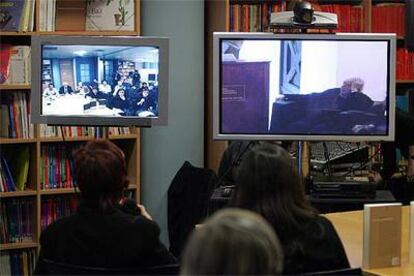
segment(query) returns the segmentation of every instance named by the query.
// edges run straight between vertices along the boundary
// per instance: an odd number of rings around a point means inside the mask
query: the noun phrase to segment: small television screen
[[[394,140],[395,72],[395,34],[268,34],[262,33],[214,33],[213,120],[214,139],[264,139],[287,140]]]
[[[119,37],[50,37],[46,38],[34,37],[32,44],[36,53],[33,54],[33,95],[38,95],[32,99],[34,115],[34,122],[41,122],[62,125],[70,124],[81,125],[128,125],[147,126],[158,120],[166,119],[166,102],[168,82],[168,41],[164,38]],[[155,83],[149,76],[160,75],[160,81]]]

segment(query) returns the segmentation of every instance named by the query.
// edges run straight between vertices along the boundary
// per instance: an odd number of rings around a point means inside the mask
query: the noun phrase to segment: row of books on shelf
[[[30,122],[30,105],[29,94],[24,91],[20,91],[15,93],[4,93],[1,95],[0,116],[1,114],[0,136],[10,138],[34,138],[34,126]]]
[[[326,12],[333,13],[337,14],[338,19],[338,23],[336,31],[339,32],[364,32],[364,25],[363,6],[359,5],[353,6],[354,5],[334,4],[329,5],[321,5],[320,7],[321,11]]]
[[[414,52],[410,52],[405,48],[400,48],[398,49],[397,50],[397,57],[396,72],[396,76],[397,80],[413,80],[414,78]]]
[[[268,31],[270,23],[270,17],[271,13],[277,12],[285,10],[285,2],[281,2],[279,3],[271,3],[255,4],[251,5],[247,4],[238,4],[230,5],[230,30],[237,32],[253,32]]]
[[[30,156],[29,149],[26,145],[26,147],[20,147],[13,149],[13,153],[7,155],[6,159],[6,155],[0,154],[1,163],[0,170],[0,192],[4,192],[21,191],[25,190],[27,184],[29,169],[29,160]]]
[[[395,33],[399,36],[405,36],[405,4],[381,4],[379,5],[374,5],[372,8],[372,32],[379,33]]]
[[[0,51],[0,84],[26,84],[30,83],[31,76],[31,69],[30,65],[31,55],[31,50],[30,46],[23,45],[19,45],[1,44]]]
[[[34,228],[35,222],[34,220],[35,216],[35,201],[31,199],[11,199],[7,200],[2,200],[0,207],[0,240],[1,244],[10,243],[33,242],[35,227]]]
[[[88,137],[86,136],[95,137],[102,137],[102,133],[106,131],[100,129],[99,131],[97,127],[83,126],[49,126],[42,124],[40,126],[40,136],[43,137]],[[109,135],[127,135],[131,134],[129,127],[108,127],[107,131]]]
[[[59,144],[57,145],[50,145],[41,147],[41,164],[40,177],[41,189],[50,189],[69,188],[73,188],[77,186],[73,178],[73,169],[74,161],[72,155],[73,150],[80,146],[78,144],[68,147],[67,145]]]
[[[2,0],[0,8],[0,31],[20,31],[22,32],[33,31],[34,23],[34,19],[35,1],[11,0]]]
[[[56,197],[52,197],[41,202],[41,229],[44,229],[53,222],[60,218],[68,216],[74,213],[77,209],[79,204],[79,200],[77,196],[60,196]]]
[[[36,249],[26,249],[24,250],[20,250],[2,251],[0,255],[0,275],[25,275],[23,276],[33,275],[34,270],[37,258]]]

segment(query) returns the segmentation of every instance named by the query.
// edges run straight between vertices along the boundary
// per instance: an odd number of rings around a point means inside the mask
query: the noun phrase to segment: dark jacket
[[[135,216],[126,211],[122,211],[117,208],[112,208],[104,212],[98,212],[82,204],[77,213],[71,216],[57,220],[42,232],[40,239],[41,250],[39,255],[39,259],[43,258],[63,263],[76,265],[108,268],[145,267],[175,263],[175,259],[167,250],[159,239],[160,230],[156,223],[141,216]],[[35,274],[45,274],[44,266],[37,265]]]
[[[194,229],[195,225],[202,222],[207,214],[208,202],[214,188],[217,178],[213,170],[195,167],[186,161],[179,170],[175,176],[168,190],[168,226],[170,245],[170,250],[175,256],[180,257],[189,236]]]
[[[318,216],[303,227],[302,234],[297,236],[293,242],[289,243],[289,246],[283,245],[285,255],[284,270],[284,274],[296,274],[341,269],[350,267],[343,245],[331,222],[326,218],[322,216]]]
[[[59,94],[62,94],[73,93],[73,90],[71,86],[67,86],[66,88],[66,92],[65,89],[65,87],[63,86],[61,86],[59,90]]]

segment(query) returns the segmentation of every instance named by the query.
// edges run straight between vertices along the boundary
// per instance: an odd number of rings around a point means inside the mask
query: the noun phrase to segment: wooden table
[[[334,225],[344,245],[351,267],[362,267],[362,256],[363,234],[363,211],[353,211],[351,212],[344,212],[328,214],[325,215]],[[393,267],[374,269],[362,269],[366,272],[378,275],[414,275],[414,264],[409,264],[409,206],[404,206],[402,214],[402,265],[399,267]]]

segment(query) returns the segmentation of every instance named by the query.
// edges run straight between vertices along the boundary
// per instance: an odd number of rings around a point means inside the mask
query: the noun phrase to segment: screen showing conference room
[[[139,117],[158,117],[159,112],[158,107],[159,48],[154,46],[114,46],[92,45],[42,45],[42,66],[41,70],[42,80],[42,115],[71,116],[90,116],[115,117],[120,116]]]
[[[223,134],[318,135],[344,135],[348,136],[371,135],[387,135],[389,130],[389,40],[308,40],[294,39],[290,40],[278,39],[232,39],[222,38],[220,45],[219,133]]]

